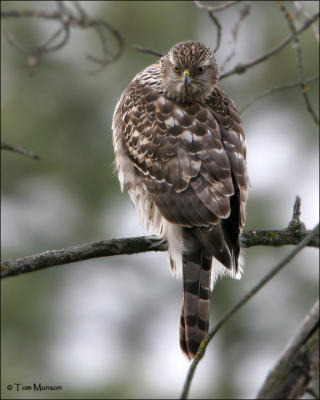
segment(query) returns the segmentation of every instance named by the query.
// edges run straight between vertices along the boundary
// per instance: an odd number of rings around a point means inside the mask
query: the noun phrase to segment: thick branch
[[[299,399],[304,394],[312,380],[318,375],[319,367],[319,299],[313,306],[298,333],[289,344],[273,369],[268,375],[265,382],[257,395],[257,399]]]
[[[138,237],[98,241],[69,247],[55,250],[51,250],[38,254],[11,260],[4,261],[1,266],[1,278],[4,278],[64,264],[100,257],[135,254],[143,252],[154,251],[167,251],[167,245],[165,241],[161,241],[153,236]],[[260,231],[256,230],[246,231],[242,233],[242,241],[246,247],[250,247],[259,245],[272,246],[295,245],[302,241],[310,232],[302,228],[296,229],[289,228],[281,230],[264,230]],[[315,247],[319,247],[319,234],[310,241],[308,246]]]

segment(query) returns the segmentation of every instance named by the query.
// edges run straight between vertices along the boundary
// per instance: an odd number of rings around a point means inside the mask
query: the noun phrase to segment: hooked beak
[[[191,80],[190,75],[190,71],[187,69],[183,71],[182,75],[182,79],[185,89]]]

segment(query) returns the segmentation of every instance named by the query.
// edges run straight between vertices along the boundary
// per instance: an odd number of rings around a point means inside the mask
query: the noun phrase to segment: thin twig
[[[294,204],[292,217],[289,223],[288,228],[293,230],[297,229],[301,229],[303,230],[305,229],[305,225],[301,222],[300,218],[301,214],[301,198],[298,196],[296,196],[296,199]]]
[[[205,9],[214,13],[225,10],[226,9],[240,2],[242,0],[239,0],[229,1],[221,5],[217,6],[207,6],[198,1],[195,0],[194,2],[197,7],[201,9]]]
[[[240,114],[242,113],[252,105],[263,98],[275,92],[293,88],[298,87],[301,85],[300,81],[299,81],[291,83],[276,87],[268,90],[255,97],[248,103],[239,110]],[[315,76],[305,81],[305,85],[313,82],[317,80],[319,80],[319,76]]]
[[[294,24],[292,15],[286,7],[283,2],[278,0],[276,3],[278,4],[287,21],[293,37],[294,43],[293,47],[296,53],[297,57],[297,61],[300,78],[300,83],[301,91],[303,95],[307,108],[307,109],[314,119],[315,123],[319,125],[319,117],[315,113],[312,107],[308,94],[308,88],[305,83],[304,78],[304,71],[302,61],[302,54],[299,37],[296,28]]]
[[[73,0],[72,2],[75,8],[79,15],[82,19],[87,19],[88,17],[83,7],[82,6],[79,2],[80,1],[75,1]]]
[[[6,150],[18,153],[31,158],[38,160],[40,160],[40,158],[38,155],[31,151],[25,148],[20,146],[16,146],[10,145],[6,143],[1,142],[1,150]]]
[[[302,5],[300,1],[293,1],[294,6],[297,10],[297,17],[299,18],[301,14],[305,17],[303,18],[307,18],[310,16]],[[311,28],[314,34],[316,40],[319,44],[319,30],[318,26],[314,23],[315,24],[312,24]]]
[[[232,30],[232,42],[231,40],[232,49],[230,53],[220,67],[220,72],[222,72],[223,71],[225,67],[235,55],[236,53],[236,45],[238,38],[238,34],[241,23],[249,14],[250,10],[250,5],[245,5],[240,11],[239,19],[237,21],[235,25]]]
[[[164,56],[164,54],[156,50],[148,48],[143,47],[139,45],[134,45],[134,47],[136,51],[151,54],[160,57]]]
[[[75,11],[67,7],[64,1],[56,1],[57,6],[57,10],[50,12],[24,9],[12,10],[1,10],[1,17],[10,18],[30,17],[56,20],[61,23],[61,27],[42,45],[28,49],[25,48],[14,39],[12,34],[6,33],[9,43],[18,49],[28,54],[28,64],[30,68],[34,68],[40,62],[43,55],[49,52],[55,51],[66,45],[69,40],[71,27],[86,28],[90,28],[96,31],[102,44],[103,54],[103,58],[88,56],[88,59],[99,64],[99,68],[90,73],[95,73],[101,70],[108,64],[117,60],[123,52],[124,46],[124,41],[122,35],[106,21],[98,19],[90,19],[78,1],[72,1]],[[104,31],[112,35],[116,42],[116,48],[114,52],[111,52]],[[64,35],[60,42],[53,46],[49,47],[49,43],[56,39],[64,31]]]
[[[282,41],[275,47],[269,51],[262,55],[247,63],[243,64],[239,64],[229,71],[225,73],[220,76],[220,80],[224,79],[232,75],[237,74],[242,74],[252,67],[257,65],[276,54],[286,46],[294,40],[294,35],[290,35]],[[300,34],[307,29],[319,18],[319,11],[305,21],[302,27],[296,31],[296,35]]]
[[[233,306],[208,334],[201,344],[197,353],[189,368],[187,376],[182,390],[181,399],[186,399],[188,395],[191,383],[197,366],[200,360],[203,356],[208,345],[212,339],[222,326],[242,307],[255,295],[285,266],[305,247],[306,247],[313,237],[318,234],[319,228],[319,223],[313,229],[304,239],[301,243],[297,246],[285,257],[259,282],[237,303]]]
[[[222,28],[221,24],[219,20],[215,15],[216,10],[217,12],[217,7],[216,8],[208,6],[205,6],[199,2],[200,1],[195,0],[194,3],[198,8],[205,9],[208,13],[209,16],[213,22],[216,26],[217,30],[217,42],[216,46],[214,50],[214,53],[216,53],[220,46],[221,42],[222,32]],[[231,5],[238,2],[238,1],[235,2],[229,2],[233,4],[229,4]],[[224,7],[223,9],[224,9],[228,7]],[[218,10],[219,12],[221,9]]]

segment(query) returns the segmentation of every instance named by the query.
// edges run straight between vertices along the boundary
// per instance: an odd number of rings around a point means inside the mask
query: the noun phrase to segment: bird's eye
[[[197,73],[200,74],[201,74],[205,71],[205,67],[201,66],[200,65],[197,69]]]
[[[181,71],[179,67],[178,66],[174,66],[174,68],[173,68],[175,73],[180,73]]]

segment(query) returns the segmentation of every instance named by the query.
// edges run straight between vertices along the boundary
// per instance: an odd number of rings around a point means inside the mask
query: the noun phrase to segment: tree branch
[[[294,338],[290,341],[279,360],[274,367],[269,373],[264,383],[257,396],[257,399],[299,399],[306,391],[312,380],[318,375],[319,367],[319,300],[317,300],[306,317],[299,331]]]
[[[167,241],[161,240],[154,236],[143,236],[138,237],[98,241],[64,248],[46,251],[42,253],[10,260],[4,261],[1,266],[1,279],[60,265],[101,257],[136,254],[144,252],[155,251],[167,251]],[[241,240],[244,246],[249,247],[260,245],[269,246],[296,245],[309,235],[310,231],[300,228],[293,228],[289,227],[282,230],[254,230],[242,232]],[[309,247],[319,247],[319,235],[315,235],[308,243]]]
[[[201,358],[202,358],[209,343],[221,327],[241,308],[255,295],[286,265],[305,247],[307,246],[311,239],[319,233],[319,224],[317,224],[313,230],[307,235],[301,243],[297,246],[259,282],[234,306],[229,310],[226,314],[213,328],[202,342],[196,355],[190,366],[183,388],[180,399],[185,399],[187,398],[191,383],[197,366]]]
[[[298,19],[302,14],[304,17],[304,18],[308,18],[309,16],[308,14],[302,5],[300,1],[293,1],[293,4],[294,6],[297,10],[297,15]],[[317,43],[319,43],[319,29],[316,23],[312,24],[311,28],[314,34]]]
[[[230,54],[226,57],[225,61],[221,64],[220,69],[220,73],[223,73],[222,72],[226,66],[236,54],[236,45],[238,38],[238,34],[240,27],[241,24],[248,15],[249,15],[250,11],[250,5],[245,5],[240,11],[238,21],[237,19],[236,23],[232,29],[232,37],[231,44],[232,48]]]
[[[6,36],[9,43],[21,51],[28,54],[28,67],[31,69],[35,68],[40,62],[44,54],[50,52],[55,51],[66,45],[69,40],[70,36],[71,27],[86,28],[91,28],[96,32],[102,44],[103,54],[103,58],[99,58],[92,56],[86,56],[89,60],[99,65],[99,67],[90,73],[95,73],[99,71],[108,64],[117,60],[122,53],[124,46],[124,41],[119,31],[114,28],[106,21],[98,19],[90,19],[78,1],[72,1],[75,11],[67,7],[64,1],[57,1],[57,10],[50,12],[25,9],[9,10],[1,10],[1,18],[13,18],[30,17],[40,19],[49,19],[58,21],[61,25],[59,29],[41,45],[27,49],[15,40],[12,34],[6,31]],[[111,53],[105,33],[106,31],[113,36],[117,44],[116,50]],[[58,37],[63,33],[62,39],[56,44],[49,47],[49,43],[55,42]]]
[[[307,109],[313,118],[316,124],[319,125],[319,117],[315,113],[311,105],[310,100],[308,96],[308,88],[306,85],[304,78],[304,71],[302,61],[302,54],[299,37],[296,28],[294,24],[292,15],[287,9],[283,2],[284,1],[277,1],[277,5],[278,4],[287,21],[293,37],[294,43],[293,47],[296,53],[297,57],[297,63],[299,72],[300,82],[301,91],[305,101]]]
[[[255,97],[248,103],[239,110],[240,114],[244,112],[249,107],[254,104],[261,99],[275,92],[293,88],[300,86],[301,86],[301,82],[299,81],[295,82],[276,87],[273,88],[262,93]],[[306,80],[304,83],[307,84],[319,80],[319,76],[316,76]]]
[[[134,47],[136,51],[150,54],[154,55],[158,57],[160,57],[164,56],[164,54],[158,51],[153,49],[147,48],[144,47],[139,45],[135,45]]]
[[[235,74],[241,74],[245,72],[250,68],[264,61],[277,53],[294,40],[295,36],[300,34],[304,31],[318,19],[320,13],[318,12],[306,20],[302,27],[296,31],[295,35],[291,35],[286,38],[275,47],[261,56],[245,64],[240,64],[236,65],[233,69],[225,73],[220,76],[220,80]]]
[[[221,24],[219,20],[215,15],[215,12],[220,11],[219,7],[213,8],[215,7],[205,6],[199,1],[196,0],[192,2],[198,7],[198,8],[206,10],[210,18],[213,22],[215,25],[217,29],[217,41],[216,46],[213,52],[216,53],[220,46],[222,34],[222,28]],[[239,1],[230,1],[228,5],[233,5],[231,3],[236,3]],[[228,7],[225,4],[223,9]]]
[[[223,11],[228,8],[240,2],[242,0],[232,0],[234,1],[229,1],[225,3],[218,6],[208,6],[203,4],[199,1],[194,1],[195,4],[198,8],[208,10],[206,11],[214,12],[212,13]]]
[[[7,144],[8,143],[1,142],[1,150],[6,150],[18,153],[28,157],[30,157],[37,160],[40,160],[40,157],[33,152],[23,147],[19,146],[15,146]]]

